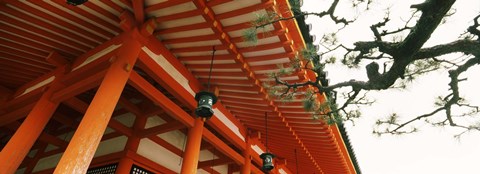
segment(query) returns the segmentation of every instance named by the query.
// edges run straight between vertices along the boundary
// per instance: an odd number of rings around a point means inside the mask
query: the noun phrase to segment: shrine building
[[[301,17],[279,21],[258,30],[256,44],[244,40],[244,35],[259,15],[274,12],[288,18],[294,15],[289,0],[28,0],[0,0],[0,174],[115,174],[250,174],[352,174],[361,173],[343,124],[328,124],[322,119],[312,119],[312,113],[304,110],[300,94],[287,103],[271,95],[263,84],[274,81],[266,74],[289,67],[297,53],[315,40],[309,33],[310,28]],[[280,79],[293,83],[315,79],[317,75],[309,71],[299,70]],[[326,102],[328,95],[318,95],[318,102]],[[328,85],[325,79],[321,85]]]

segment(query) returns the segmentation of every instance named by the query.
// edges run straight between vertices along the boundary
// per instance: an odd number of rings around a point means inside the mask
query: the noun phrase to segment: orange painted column
[[[205,120],[203,118],[199,117],[195,119],[194,127],[191,128],[188,133],[188,137],[186,147],[184,154],[182,163],[181,174],[192,174],[197,173],[197,169],[198,163],[201,144],[204,125]]]
[[[118,174],[128,174],[131,170],[132,167],[134,163],[134,160],[130,158],[126,157],[124,157],[120,160],[115,173]]]
[[[52,84],[43,94],[32,109],[26,118],[3,149],[0,154],[0,174],[10,174],[15,172],[31,149],[58,106],[59,102],[53,102],[49,100],[57,87],[58,75],[55,80]]]
[[[127,155],[129,151],[136,153],[137,150],[139,146],[140,140],[138,136],[138,132],[142,130],[144,128],[147,121],[147,117],[145,116],[140,115],[139,117],[137,114],[133,127],[135,132],[133,136],[129,137],[125,146],[124,151],[125,151],[124,155],[120,160],[117,167],[116,174],[122,174],[129,173],[134,163],[134,160],[128,156]]]
[[[251,154],[250,156],[251,150],[251,141],[249,137],[247,135],[246,143],[246,147],[244,151],[243,150],[244,161],[245,159],[244,165],[243,165],[241,170],[241,174],[250,174],[251,172]]]
[[[123,45],[119,48],[115,58],[106,73],[104,78],[97,91],[84,116],[67,148],[59,162],[54,172],[56,174],[79,173],[86,173],[86,172],[98,146],[109,121],[122,92],[140,52],[142,44],[138,40],[139,35],[138,30],[134,29],[124,34]]]

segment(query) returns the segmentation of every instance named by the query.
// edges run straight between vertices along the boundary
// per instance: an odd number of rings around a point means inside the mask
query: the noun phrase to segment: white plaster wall
[[[34,166],[33,172],[35,172],[48,169],[53,168],[57,165],[60,159],[63,154],[64,153],[60,153],[55,155],[54,155],[40,159],[35,167]]]
[[[222,165],[220,166],[215,166],[214,169],[215,170],[219,172],[219,173],[226,174],[228,171],[228,165]]]
[[[117,152],[123,151],[125,146],[128,139],[128,137],[124,136],[121,136],[107,140],[101,142],[98,147],[95,153],[94,157],[102,156],[105,155]]]
[[[128,127],[132,127],[134,123],[136,116],[133,114],[129,112],[115,117],[113,118],[118,121],[124,125]]]
[[[146,47],[143,47],[142,50],[146,53],[160,66],[172,77],[180,84],[193,96],[194,96],[195,92],[190,88],[189,81],[172,65],[160,54],[158,55],[154,53]]]
[[[57,149],[59,147],[49,144],[48,144],[45,150],[45,152],[49,152],[49,151]]]
[[[185,135],[186,136],[183,132],[176,130],[174,131],[172,131],[164,133],[157,135],[159,137],[163,139],[169,143],[182,150],[185,143],[186,139]]]
[[[19,169],[14,173],[17,174],[24,174],[26,169],[27,168],[21,168],[23,169]]]
[[[104,141],[100,143],[94,156],[95,157],[101,156],[117,152],[123,151],[124,148],[127,141],[127,137],[125,136],[122,136],[114,138]],[[34,166],[33,172],[35,172],[52,168],[56,167],[63,153],[59,153],[61,154],[58,154],[47,157],[40,159],[35,167]],[[55,147],[56,150],[56,146],[52,146],[50,147]]]
[[[180,157],[161,146],[154,142],[146,138],[142,138],[144,139],[141,139],[139,147],[137,151],[138,154],[151,160],[156,163],[161,165],[169,169],[178,173],[179,173],[181,168],[180,161],[181,163],[181,159]]]
[[[179,173],[181,169],[181,164],[182,157],[179,156],[173,153],[161,146],[152,141],[147,138],[145,138],[140,141],[139,149],[137,151],[138,154],[151,160],[156,163],[165,167],[171,170]],[[171,144],[179,149],[184,149],[184,144],[186,140],[183,132],[177,130],[157,135],[159,137]],[[214,159],[218,159],[218,156],[214,155],[211,151],[207,150],[201,150],[200,152],[199,161],[206,161]],[[151,117],[147,123],[147,127],[152,127],[157,125],[164,124],[164,121],[157,117]],[[220,166],[215,166],[214,169],[221,173],[227,173],[228,169],[228,165],[222,165]],[[199,168],[197,174],[207,174],[210,173]],[[214,153],[222,153],[217,151]]]
[[[199,154],[199,160],[200,162],[205,161],[216,159],[218,159],[218,156],[214,155],[213,154],[213,153],[208,150],[201,150]],[[215,154],[220,153],[222,153],[217,151],[216,150]]]
[[[29,152],[27,155],[28,157],[33,158],[36,154],[38,150],[39,149],[35,149],[30,151]]]
[[[151,160],[176,172],[180,172],[181,167],[180,162],[182,158],[150,140],[145,138],[140,141],[140,144],[137,153]],[[187,79],[172,65],[162,55],[158,55],[154,53],[145,46],[141,49],[146,53],[173,78],[180,84],[193,96],[194,92],[190,87]],[[185,141],[185,134],[178,130],[156,135],[179,149],[185,149],[183,148]],[[233,133],[237,135],[241,140],[245,141],[245,138],[241,134],[238,127],[231,121],[219,110],[215,109],[216,116],[221,120],[221,122],[231,129]],[[166,122],[157,116],[153,116],[148,118],[145,128],[148,128],[164,124]],[[199,159],[200,161],[209,160],[215,158],[211,152],[201,150]],[[223,166],[216,166],[215,169],[221,173],[227,173],[228,167],[227,165]]]
[[[164,124],[167,122],[165,121],[164,120],[157,116],[152,116],[148,118],[147,119],[147,123],[146,121],[145,129],[146,129],[160,125]]]
[[[240,132],[239,128],[229,119],[219,110],[216,108],[215,107],[214,112],[216,117],[225,125],[236,135],[243,141],[245,142],[245,138],[243,136]]]

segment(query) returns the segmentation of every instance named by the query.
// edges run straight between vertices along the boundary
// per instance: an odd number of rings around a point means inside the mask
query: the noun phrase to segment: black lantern
[[[197,93],[196,92],[195,98],[198,104],[197,105],[195,112],[196,115],[203,118],[209,119],[214,113],[212,109],[212,106],[217,102],[217,98],[214,93],[209,92],[210,90],[210,84],[211,74],[213,66],[213,62],[215,54],[215,46],[213,46],[212,51],[212,55],[208,80],[207,85],[207,91],[201,91]]]
[[[268,172],[274,168],[273,163],[273,159],[275,156],[274,154],[267,152],[266,153],[262,153],[260,156],[260,157],[263,161],[263,163],[262,170],[266,172]]]
[[[273,154],[268,152],[268,127],[267,112],[265,112],[265,135],[266,143],[265,141],[266,152],[261,154],[260,157],[263,161],[262,170],[267,173],[274,168],[273,163],[273,158],[276,156]]]
[[[213,114],[212,106],[217,102],[217,98],[213,93],[205,91],[201,91],[195,95],[195,98],[198,104],[196,110],[195,109],[195,114],[200,117],[210,119]]]
[[[80,5],[88,1],[89,0],[67,0],[66,2],[67,4],[75,6]]]

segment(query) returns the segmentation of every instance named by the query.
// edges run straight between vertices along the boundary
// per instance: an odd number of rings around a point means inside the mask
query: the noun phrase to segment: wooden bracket
[[[147,20],[145,23],[143,23],[140,29],[140,34],[146,37],[151,36],[155,30],[157,26],[156,20],[152,18],[152,19]]]
[[[130,11],[125,11],[121,13],[120,18],[120,27],[121,27],[123,31],[129,31],[134,27],[136,26],[136,23],[134,18]]]
[[[59,67],[69,64],[69,61],[64,57],[57,52],[56,51],[52,51],[46,58],[46,61],[53,65],[56,65],[54,66]]]

